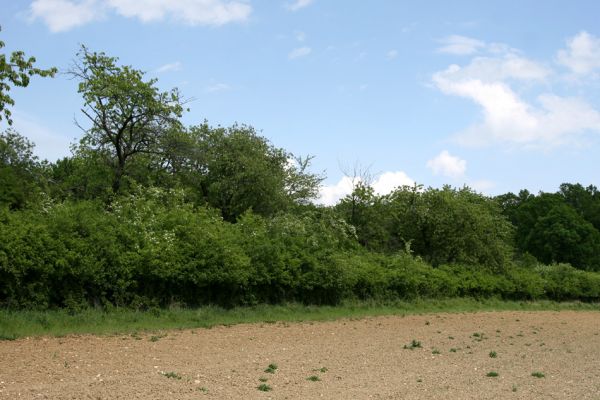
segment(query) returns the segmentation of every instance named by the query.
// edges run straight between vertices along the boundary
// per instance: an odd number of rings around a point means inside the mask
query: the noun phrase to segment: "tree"
[[[26,57],[24,51],[13,51],[8,59],[6,54],[0,54],[0,121],[4,117],[7,121],[9,125],[12,125],[11,112],[6,106],[14,106],[14,100],[10,97],[9,92],[11,88],[11,84],[18,87],[26,87],[29,85],[31,76],[37,75],[43,77],[52,77],[57,73],[57,68],[41,69],[33,66],[36,61],[35,57]],[[5,48],[5,43],[0,40],[0,49]]]
[[[524,244],[526,249],[544,263],[561,262],[570,263],[577,268],[596,271],[600,271],[600,234],[591,223],[585,220],[570,206],[564,203],[555,205],[548,213],[540,217],[530,230]]]
[[[38,189],[42,175],[40,170],[42,169],[37,157],[33,153],[34,144],[27,139],[12,129],[8,129],[0,134],[0,205],[6,205],[10,208],[15,209],[23,208],[26,204],[32,198],[32,194]]]
[[[567,204],[571,205],[582,217],[593,225],[596,229],[600,230],[600,193],[594,185],[590,185],[585,188],[580,184],[576,184],[562,183],[559,192],[561,196],[563,196]]]
[[[284,150],[273,146],[266,138],[259,136],[252,126],[236,125],[229,128],[212,128],[205,123],[189,129],[189,134],[195,144],[190,145],[180,140],[181,146],[174,146],[179,150],[187,148],[189,157],[185,163],[181,157],[172,157],[171,164],[181,171],[187,165],[194,172],[195,178],[191,179],[189,172],[183,175],[188,177],[188,182],[195,182],[200,186],[196,188],[208,204],[221,210],[223,218],[232,222],[249,209],[263,216],[270,216],[280,211],[285,211],[298,204],[303,204],[316,195],[322,178],[307,171],[310,165],[310,158],[300,160],[301,164],[289,162],[294,156]]]
[[[104,53],[91,52],[83,45],[78,53],[79,61],[70,69],[70,74],[80,81],[78,91],[83,96],[84,106],[81,111],[92,124],[86,131],[81,144],[99,150],[105,151],[110,155],[113,168],[112,188],[115,193],[119,191],[130,160],[139,154],[155,152],[161,136],[168,130],[180,125],[179,119],[184,111],[184,102],[177,88],[162,93],[156,86],[157,79],[143,80],[145,73],[130,66],[117,66],[118,58],[108,56]]]
[[[467,187],[456,189],[446,186],[441,189],[430,188],[422,191],[416,186],[399,188],[384,199],[388,206],[388,213],[391,217],[389,228],[391,239],[397,238],[392,244],[397,246],[403,243],[410,243],[410,249],[435,266],[448,263],[461,263],[484,266],[496,271],[502,271],[510,261],[512,254],[512,245],[513,227],[502,213],[496,202],[482,195],[476,193]]]

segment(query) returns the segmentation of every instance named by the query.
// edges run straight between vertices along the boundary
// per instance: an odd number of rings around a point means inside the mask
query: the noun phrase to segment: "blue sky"
[[[183,122],[196,125],[206,119],[212,124],[230,125],[236,122],[253,125],[275,144],[299,155],[314,154],[313,170],[327,173],[321,201],[330,204],[349,190],[349,180],[343,176],[357,165],[370,169],[375,189],[383,194],[398,185],[415,181],[428,186],[465,184],[490,195],[523,189],[553,191],[563,182],[600,185],[598,158],[600,154],[600,29],[600,3],[596,1],[447,1],[223,0],[0,0],[0,38],[6,42],[6,51],[20,49],[37,57],[39,65],[68,69],[81,42],[94,51],[104,51],[158,79],[162,89],[178,86],[185,96],[194,99]],[[81,135],[73,120],[83,121],[75,82],[62,74],[53,79],[34,79],[28,89],[13,89],[15,129],[36,142],[38,155],[52,160],[69,154],[69,144]]]

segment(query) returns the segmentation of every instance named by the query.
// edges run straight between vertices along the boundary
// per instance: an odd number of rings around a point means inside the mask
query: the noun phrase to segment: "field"
[[[336,399],[600,399],[600,314],[596,311],[502,311],[498,312],[448,313],[367,317],[331,321],[259,323],[180,330],[171,330],[102,336],[90,335],[70,335],[62,337],[39,336],[0,342],[0,399],[311,399],[315,398]]]

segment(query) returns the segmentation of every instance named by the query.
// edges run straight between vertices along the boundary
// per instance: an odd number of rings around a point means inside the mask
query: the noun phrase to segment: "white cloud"
[[[309,55],[312,51],[313,50],[309,47],[305,46],[303,47],[295,48],[288,54],[288,58],[290,59],[294,59],[304,57]]]
[[[180,71],[182,67],[182,66],[181,62],[177,61],[177,62],[165,64],[155,70],[156,73],[173,72]]]
[[[206,87],[205,90],[206,93],[214,93],[219,92],[226,91],[231,89],[231,86],[225,83],[216,83]]]
[[[321,187],[320,194],[317,203],[325,205],[333,205],[346,196],[352,193],[353,188],[355,184],[361,181],[361,179],[344,176],[336,184],[330,185],[325,185]],[[396,188],[406,185],[411,186],[415,183],[404,171],[390,171],[382,174],[371,184],[376,194],[383,195],[390,193]]]
[[[317,203],[325,205],[334,205],[341,199],[352,192],[353,186],[353,179],[347,176],[343,176],[336,184],[332,185],[323,185],[320,190],[319,197],[317,200]]]
[[[440,40],[443,45],[443,47],[438,48],[438,52],[459,55],[467,55],[472,54],[477,52],[481,49],[485,47],[485,42],[475,39],[463,36],[457,35],[452,35],[447,37]]]
[[[551,75],[552,71],[537,62],[528,59],[511,53],[496,57],[475,57],[468,65],[461,67],[455,64],[451,65],[445,70],[434,75],[434,80],[450,80],[455,81],[471,79],[476,79],[485,82],[494,82],[506,80],[535,81],[544,81]]]
[[[181,0],[177,1],[169,0],[107,0],[109,5],[113,8],[120,14],[126,17],[134,17],[146,22],[162,20],[168,17],[178,21],[182,21],[191,25],[221,25],[233,22],[238,22],[246,20],[249,16],[252,9],[250,5],[244,1],[206,0]]]
[[[144,22],[160,21],[166,19],[170,19],[192,25],[209,25],[218,26],[233,22],[245,21],[249,16],[252,10],[251,6],[245,1],[241,0],[180,0],[176,1],[168,0],[34,0],[30,7],[30,16],[32,20],[40,18],[46,23],[52,32],[65,31],[101,18],[109,10],[127,18],[136,18]]]
[[[431,169],[434,175],[441,175],[456,179],[463,177],[466,171],[466,161],[450,154],[447,150],[443,150],[440,154],[427,162],[426,166]]]
[[[96,0],[85,0],[76,2],[71,0],[34,0],[30,6],[30,20],[41,18],[52,32],[63,32],[99,19],[103,16],[103,6]]]
[[[507,83],[500,81],[485,82],[478,78],[471,78],[464,74],[457,74],[461,67],[451,66],[445,71],[434,75],[433,82],[443,93],[467,98],[473,101],[482,108],[483,120],[460,133],[457,138],[459,143],[467,145],[482,145],[498,142],[547,147],[576,142],[579,135],[588,131],[600,131],[600,114],[584,101],[576,98],[562,97],[550,94],[543,94],[537,97],[538,106],[530,104],[521,98]]]
[[[390,50],[386,53],[386,57],[391,60],[397,58],[399,53],[398,52],[397,50],[393,49],[391,50]]]
[[[600,113],[582,99],[573,97],[563,97],[550,93],[538,92],[534,102],[524,98],[521,92],[526,88],[531,89],[532,85],[552,82],[556,75],[551,69],[544,65],[523,56],[516,50],[504,44],[490,44],[484,48],[493,56],[475,57],[465,66],[453,65],[432,75],[432,82],[442,93],[469,99],[481,107],[481,119],[457,135],[458,142],[465,145],[485,145],[495,143],[504,143],[532,147],[551,147],[569,143],[578,143],[582,135],[591,131],[600,132]],[[578,71],[590,71],[589,57],[584,67],[578,66]],[[573,61],[573,57],[566,57],[565,52],[563,59]]]
[[[591,73],[600,68],[600,38],[592,35],[583,31],[567,41],[567,49],[560,49],[557,55],[557,59],[559,63],[569,68],[574,73],[578,75],[583,75]]]
[[[395,172],[386,172],[380,175],[379,176],[372,185],[373,188],[376,193],[382,195],[392,192],[395,188],[403,186],[411,186],[415,183],[405,172],[401,171],[397,171]]]
[[[286,6],[287,9],[294,12],[299,10],[308,6],[314,2],[314,0],[296,0],[292,3],[288,3]]]

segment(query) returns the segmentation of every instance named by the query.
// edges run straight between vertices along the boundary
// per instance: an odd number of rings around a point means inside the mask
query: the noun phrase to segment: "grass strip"
[[[549,311],[572,310],[600,311],[600,303],[536,301],[530,302],[505,301],[493,299],[479,300],[468,298],[456,298],[443,300],[430,300],[400,301],[386,303],[368,302],[348,302],[335,306],[310,306],[294,303],[282,305],[261,305],[228,309],[210,306],[193,309],[180,308],[158,309],[143,311],[122,308],[100,309],[92,308],[77,312],[65,310],[31,311],[0,310],[0,340],[13,340],[24,337],[41,336],[53,336],[58,337],[73,334],[93,334],[97,335],[128,334],[142,332],[153,332],[171,329],[208,328],[220,325],[231,325],[243,323],[261,323],[319,321],[387,315],[408,315],[438,313],[451,313],[489,311]]]

